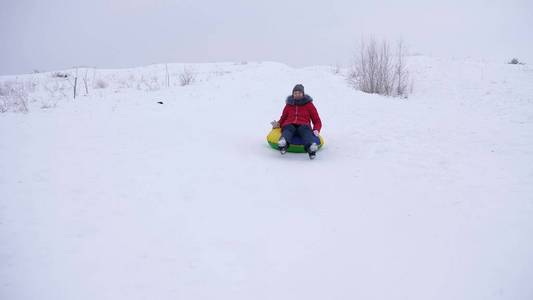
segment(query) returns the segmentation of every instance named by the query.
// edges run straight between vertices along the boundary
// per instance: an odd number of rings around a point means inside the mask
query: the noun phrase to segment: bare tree
[[[408,92],[409,80],[409,73],[405,61],[405,52],[403,42],[399,41],[397,45],[396,64],[394,70],[394,76],[396,81],[395,84],[395,91],[394,96],[407,97]],[[410,91],[411,93],[413,88],[412,85],[412,80],[411,85]]]
[[[405,61],[404,47],[402,41],[397,44],[396,55],[393,55],[390,45],[387,41],[383,41],[379,44],[374,38],[367,41],[361,40],[360,49],[356,57],[352,70],[348,75],[348,82],[355,88],[367,93],[374,93],[382,95],[391,96],[407,97],[409,77],[407,67]]]

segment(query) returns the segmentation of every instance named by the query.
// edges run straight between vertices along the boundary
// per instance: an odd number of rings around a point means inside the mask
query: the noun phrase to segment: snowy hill
[[[408,59],[414,80],[413,94],[405,100],[366,94],[351,89],[341,75],[324,66],[296,69],[275,62],[168,65],[170,84],[166,82],[166,64],[123,70],[88,70],[89,95],[85,95],[82,78],[76,100],[72,100],[72,69],[66,79],[51,73],[0,77],[2,87],[10,86],[12,94],[26,97],[29,113],[0,113],[0,299],[447,299],[533,299],[533,97],[533,68],[472,60],[452,60],[419,56]],[[303,83],[321,114],[326,145],[313,162],[300,153],[281,156],[265,143],[271,120],[279,118],[285,97],[296,83]],[[179,77],[184,67],[192,69],[197,79],[191,85],[180,86]],[[78,69],[81,79],[85,69]]]

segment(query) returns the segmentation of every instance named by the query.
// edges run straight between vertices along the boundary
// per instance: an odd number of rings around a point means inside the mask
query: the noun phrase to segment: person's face
[[[296,99],[300,99],[303,98],[304,94],[300,91],[294,91],[293,93],[293,97]]]

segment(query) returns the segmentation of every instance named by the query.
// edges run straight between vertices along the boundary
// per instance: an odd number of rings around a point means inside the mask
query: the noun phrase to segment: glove
[[[319,131],[317,130],[315,130],[313,131],[314,135],[318,137],[319,135]]]
[[[270,123],[271,124],[273,129],[278,128],[280,128],[280,125],[278,121],[275,120]]]

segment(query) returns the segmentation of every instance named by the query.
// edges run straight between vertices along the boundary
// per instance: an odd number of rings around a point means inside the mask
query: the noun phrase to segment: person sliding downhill
[[[285,106],[279,121],[272,121],[273,128],[281,128],[282,135],[278,142],[278,147],[281,154],[285,154],[295,135],[297,135],[304,141],[304,149],[309,155],[309,159],[314,159],[318,148],[314,136],[318,137],[322,126],[321,120],[317,110],[313,103],[313,99],[308,95],[304,93],[304,85],[298,84],[293,88],[292,95],[287,97]],[[310,126],[312,121],[313,128]]]

